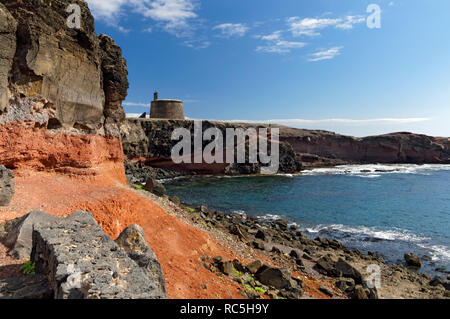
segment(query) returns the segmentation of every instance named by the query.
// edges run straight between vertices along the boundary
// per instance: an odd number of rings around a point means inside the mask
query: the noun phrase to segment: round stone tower
[[[185,119],[183,107],[183,103],[181,100],[167,99],[158,99],[158,93],[154,93],[154,99],[151,103],[150,118],[157,119],[176,119],[183,120]]]

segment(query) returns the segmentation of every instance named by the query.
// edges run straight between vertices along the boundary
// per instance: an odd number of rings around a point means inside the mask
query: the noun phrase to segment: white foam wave
[[[354,227],[338,224],[334,224],[332,225],[318,225],[313,227],[305,228],[305,230],[311,233],[318,233],[322,231],[339,231],[345,233],[362,235],[371,237],[375,239],[387,240],[392,241],[396,240],[400,240],[412,242],[422,242],[431,238],[419,236],[415,234],[409,232],[405,230],[383,230],[373,227],[368,227],[362,226],[358,227]]]
[[[303,175],[349,175],[370,178],[380,177],[385,174],[413,174],[428,175],[434,171],[450,171],[450,165],[446,164],[427,164],[423,165],[407,164],[368,164],[366,165],[344,165],[327,168],[318,168],[304,171]]]
[[[434,261],[439,261],[443,259],[449,261],[450,259],[450,249],[447,247],[440,245],[436,245],[418,244],[418,246],[425,249],[429,251],[432,259]]]

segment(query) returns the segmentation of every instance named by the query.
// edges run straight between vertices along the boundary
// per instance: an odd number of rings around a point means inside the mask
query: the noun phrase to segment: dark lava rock
[[[24,259],[29,259],[31,254],[33,244],[32,241],[32,234],[33,228],[38,224],[49,223],[58,219],[58,217],[39,211],[34,211],[19,218],[5,222],[4,224],[0,225],[0,240],[9,250],[9,255],[17,259],[23,260]]]
[[[266,239],[266,235],[262,230],[258,230],[255,236],[255,238],[265,241]]]
[[[239,260],[235,259],[233,261],[233,265],[235,269],[239,272],[244,273],[247,271],[247,268],[244,266],[242,264]]]
[[[234,271],[233,262],[228,260],[221,260],[217,265],[219,271],[228,276],[229,276],[233,275]]]
[[[0,206],[8,206],[10,203],[14,194],[14,175],[12,171],[8,169],[3,166],[0,166]]]
[[[131,225],[124,230],[115,241],[118,246],[127,253],[130,258],[137,263],[140,268],[143,269],[150,281],[155,285],[156,289],[166,296],[166,285],[161,266],[153,250],[148,246],[143,229],[137,225]]]
[[[32,233],[33,245],[31,260],[35,265],[36,274],[41,274],[47,277],[55,299],[160,299],[165,297],[158,280],[152,280],[153,276],[149,276],[150,267],[143,256],[148,255],[149,251],[143,245],[142,238],[138,237],[134,244],[126,243],[130,240],[124,235],[121,240],[128,253],[120,248],[111,238],[106,235],[97,223],[91,213],[78,211],[67,217],[61,217],[53,222],[35,225]],[[129,252],[136,260],[132,259],[128,256]],[[142,261],[143,267],[139,266]]]
[[[354,279],[357,284],[362,284],[363,280],[361,273],[355,268],[351,265],[342,259],[340,258],[336,264],[335,266],[334,275],[336,277],[345,277]]]
[[[282,230],[287,230],[287,226],[288,226],[286,221],[281,219],[278,220],[274,223]]]
[[[155,180],[151,178],[149,178],[146,183],[145,188],[147,191],[151,192],[156,195],[160,197],[162,197],[166,194],[166,190],[164,186],[162,184]]]
[[[421,267],[421,262],[418,256],[419,255],[413,254],[415,253],[411,253],[409,254],[405,254],[404,256],[405,262],[406,260],[407,265],[412,267],[419,268]]]
[[[46,277],[42,275],[28,275],[24,277],[14,278],[9,278],[4,280],[0,280],[0,299],[52,299],[54,294],[50,286]]]
[[[261,240],[256,239],[256,240],[253,241],[252,244],[253,247],[260,250],[264,250],[265,248],[265,243]]]
[[[257,260],[247,265],[246,267],[251,274],[256,274],[263,265],[263,263],[259,260]]]
[[[320,291],[329,296],[329,297],[333,297],[334,295],[333,291],[329,288],[322,285],[319,287],[319,291]]]
[[[349,293],[354,290],[355,286],[355,282],[354,279],[350,278],[339,278],[336,282],[336,287],[342,291],[342,292]]]
[[[176,196],[170,196],[169,199],[171,202],[177,205],[180,205],[181,203],[180,199]]]
[[[291,272],[287,269],[281,269],[268,266],[263,266],[258,271],[255,276],[262,284],[267,285],[273,287],[277,289],[286,289],[291,287]]]
[[[328,255],[324,256],[317,261],[316,264],[315,268],[317,268],[317,270],[323,274],[328,275],[332,275],[335,269],[335,263]]]
[[[299,256],[297,252],[298,251],[292,250],[291,251],[289,255],[291,257],[295,259],[298,259],[299,257]]]

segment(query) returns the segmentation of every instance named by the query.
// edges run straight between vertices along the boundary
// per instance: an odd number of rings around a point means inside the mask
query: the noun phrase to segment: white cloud
[[[256,52],[277,53],[282,54],[291,52],[292,49],[297,49],[302,48],[307,44],[303,42],[291,41],[287,41],[282,39],[282,31],[277,31],[267,35],[259,35],[255,37],[268,42],[268,44],[256,47]]]
[[[123,102],[122,105],[125,106],[133,106],[144,107],[148,107],[151,105],[148,103],[143,103],[127,102]]]
[[[276,31],[272,33],[267,35],[261,35],[255,37],[258,38],[262,40],[271,41],[280,40],[281,38],[282,31]]]
[[[341,29],[352,29],[355,24],[365,23],[366,19],[364,16],[359,15],[357,16],[348,16],[343,19],[343,22],[340,23],[336,25],[336,28]]]
[[[309,36],[317,36],[321,34],[317,31],[327,27],[336,25],[342,21],[341,19],[332,19],[322,18],[324,19],[308,18],[301,19],[298,17],[292,17],[288,19],[288,23],[290,27],[290,30],[294,36],[300,36],[304,35]]]
[[[350,15],[343,18],[329,19],[331,18],[307,18],[301,19],[298,17],[292,17],[287,20],[291,31],[293,36],[308,36],[312,37],[321,35],[319,31],[328,27],[334,27],[340,29],[352,29],[355,24],[359,24],[365,22],[365,17],[361,15],[351,16]]]
[[[262,46],[258,46],[256,49],[257,52],[278,53],[282,54],[283,53],[287,53],[291,52],[292,49],[296,49],[303,48],[306,44],[307,43],[301,42],[279,40],[268,45]]]
[[[109,1],[101,0],[87,0],[89,7],[96,18],[103,18],[107,19],[116,18],[121,14],[122,7],[130,2],[130,0],[107,0]]]
[[[96,18],[103,19],[113,25],[118,25],[118,21],[126,7],[130,8],[135,12],[153,20],[159,23],[164,30],[177,36],[186,36],[189,32],[191,27],[189,23],[192,19],[198,18],[195,12],[198,6],[198,0],[87,0],[90,8]]]
[[[211,44],[211,42],[204,40],[204,41],[196,39],[192,39],[184,41],[184,45],[191,48],[198,50],[208,48]]]
[[[231,37],[235,36],[237,37],[241,37],[245,35],[249,29],[250,28],[245,25],[240,23],[224,23],[213,27],[213,30],[220,30],[222,36],[227,37]]]
[[[314,62],[325,60],[329,60],[334,58],[339,55],[340,55],[340,52],[343,47],[334,47],[327,50],[324,50],[316,52],[312,54],[311,53],[311,58],[307,59],[309,60],[307,61]]]

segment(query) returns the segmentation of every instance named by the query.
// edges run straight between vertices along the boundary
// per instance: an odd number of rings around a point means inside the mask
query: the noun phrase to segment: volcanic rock
[[[411,253],[410,254],[406,254],[405,253],[404,258],[408,266],[417,267],[415,268],[419,268],[421,267],[421,263],[420,259],[417,254]]]
[[[4,167],[5,166],[0,166],[0,206],[8,206],[10,203],[14,194],[14,173],[10,170]]]
[[[56,299],[156,299],[165,298],[165,293],[161,288],[160,273],[149,277],[149,272],[155,264],[154,259],[145,245],[145,241],[139,232],[134,232],[132,228],[123,235],[119,241],[127,251],[122,250],[114,241],[105,234],[89,212],[79,211],[65,218],[60,218],[54,222],[35,225],[33,232],[33,248],[30,260],[35,264],[36,273],[46,276]],[[130,243],[129,233],[137,234],[136,243]],[[130,258],[129,254],[133,256],[134,260]]]

